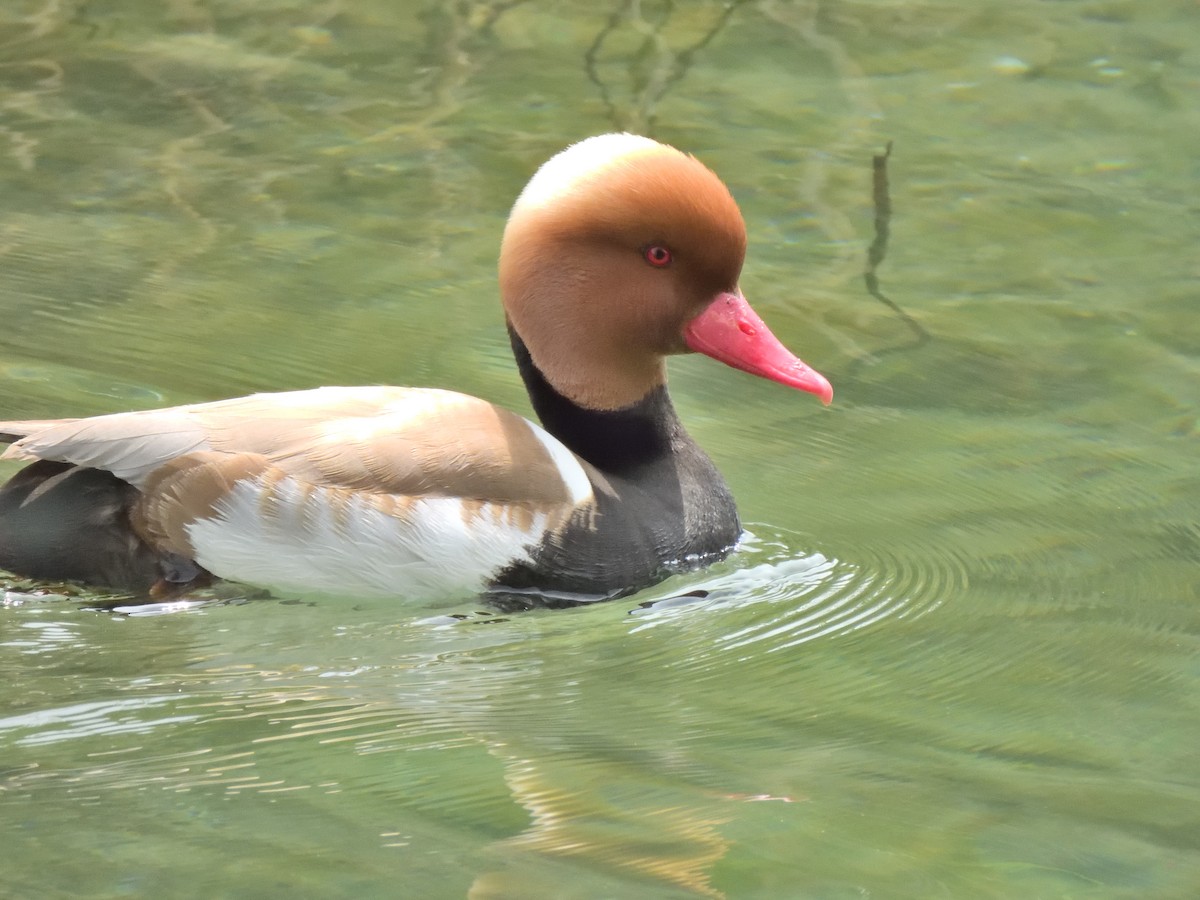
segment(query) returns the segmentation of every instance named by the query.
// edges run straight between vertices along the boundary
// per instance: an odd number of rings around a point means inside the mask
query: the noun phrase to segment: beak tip
[[[823,388],[817,395],[825,407],[831,405],[833,398],[833,389],[831,384],[826,379]]]
[[[833,399],[833,387],[827,378],[817,371],[798,359],[793,359],[793,371],[788,374],[791,376],[778,379],[782,383],[789,386],[815,395],[824,406],[829,406]]]

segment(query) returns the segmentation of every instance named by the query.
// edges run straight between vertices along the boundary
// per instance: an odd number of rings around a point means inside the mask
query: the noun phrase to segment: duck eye
[[[659,268],[667,267],[672,261],[672,255],[669,249],[660,245],[653,245],[644,249],[643,254],[644,258],[649,265]]]

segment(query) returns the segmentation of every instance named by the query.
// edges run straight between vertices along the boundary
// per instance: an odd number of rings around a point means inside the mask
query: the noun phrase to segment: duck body
[[[730,553],[741,530],[732,495],[715,466],[685,431],[667,395],[663,357],[695,349],[739,368],[830,398],[828,383],[781,347],[736,289],[746,237],[737,207],[714,174],[679,151],[633,135],[605,135],[575,144],[546,163],[522,193],[510,217],[501,254],[501,286],[515,358],[542,426],[472,396],[429,388],[330,387],[73,420],[0,422],[0,440],[12,443],[3,457],[32,461],[0,490],[0,567],[41,579],[67,579],[158,596],[170,595],[215,576],[297,594],[380,595],[424,599],[483,592],[599,598],[625,593]]]

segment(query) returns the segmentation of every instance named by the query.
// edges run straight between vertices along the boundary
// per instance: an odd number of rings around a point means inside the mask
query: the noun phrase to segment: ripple
[[[26,655],[43,655],[71,649],[82,650],[87,646],[79,639],[76,628],[70,622],[52,621],[27,621],[19,623],[6,640],[0,642],[0,648],[9,648]],[[5,604],[10,605],[6,592]]]
[[[0,365],[0,376],[11,381],[51,386],[66,397],[80,394],[104,397],[137,404],[162,404],[166,396],[149,385],[112,380],[89,369],[78,368],[50,361],[37,360],[14,364]]]
[[[819,639],[836,637],[894,620],[910,619],[926,614],[968,586],[965,561],[953,550],[922,545],[919,549],[901,544],[880,548],[858,547],[854,559],[838,558],[820,550],[797,553],[795,545],[804,539],[777,531],[769,536],[749,538],[737,561],[741,567],[717,572],[689,583],[687,591],[649,600],[630,613],[638,619],[634,632],[678,621],[681,615],[733,610],[753,610],[753,621],[712,637],[711,644],[721,650],[776,652]]]
[[[115,701],[82,703],[0,718],[0,735],[4,735],[16,745],[42,745],[101,735],[144,734],[161,725],[194,721],[195,715],[173,715],[147,719],[139,713],[168,706],[173,698],[166,696],[152,696]]]

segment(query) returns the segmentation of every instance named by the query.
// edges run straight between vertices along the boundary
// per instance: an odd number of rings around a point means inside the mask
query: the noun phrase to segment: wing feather
[[[231,400],[78,419],[0,423],[0,434],[16,438],[2,458],[56,460],[107,470],[141,488],[158,468],[191,453],[256,454],[291,477],[316,485],[393,495],[463,497],[501,502],[578,503],[590,496],[589,469],[537,425],[480,399],[444,390],[388,387],[328,387],[305,391],[255,395]]]

